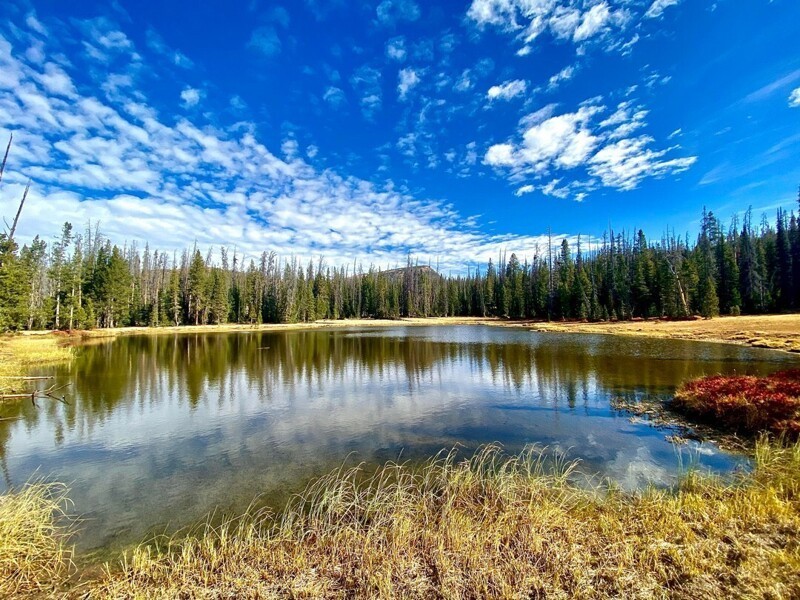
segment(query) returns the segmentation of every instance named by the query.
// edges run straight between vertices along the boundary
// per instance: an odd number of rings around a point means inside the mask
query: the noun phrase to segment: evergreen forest
[[[21,247],[14,236],[30,187],[28,183],[11,226],[0,234],[0,331],[217,324],[231,323],[248,324],[309,322],[323,319],[473,316],[549,320],[615,320],[774,313],[800,310],[800,218],[779,208],[773,223],[765,215],[755,224],[750,210],[726,226],[710,211],[703,209],[699,235],[693,240],[669,232],[656,241],[648,240],[643,232],[605,232],[600,240],[583,249],[579,236],[574,244],[549,238],[544,251],[525,258],[505,253],[482,268],[467,269],[465,274],[444,275],[409,258],[405,267],[385,270],[355,262],[351,265],[327,265],[323,257],[306,264],[265,251],[257,259],[244,259],[222,246],[217,262],[212,249],[187,248],[179,255],[136,245],[116,246],[90,223],[80,235],[68,221],[51,244],[39,236]],[[0,184],[12,143],[10,139],[0,166]]]
[[[521,258],[516,254],[504,255],[464,274],[443,276],[428,265],[420,265],[409,258],[406,267],[386,270],[356,264],[327,266],[323,258],[306,264],[264,251],[258,259],[245,260],[221,247],[216,261],[196,247],[172,254],[133,244],[120,248],[90,226],[81,235],[67,222],[52,244],[39,237],[19,247],[12,230],[0,235],[0,330],[66,329],[237,323],[249,324],[307,322],[322,319],[469,316],[553,320],[626,320],[634,318],[736,315],[800,310],[800,224],[796,215],[778,209],[775,221],[754,223],[749,212],[726,227],[711,212],[703,211],[700,231],[695,241],[669,234],[654,242],[640,230],[632,233],[609,231],[587,250],[581,244],[555,240],[540,254]]]

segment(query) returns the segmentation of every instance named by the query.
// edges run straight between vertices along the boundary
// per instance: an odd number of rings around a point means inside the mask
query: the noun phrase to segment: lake
[[[670,484],[690,465],[726,472],[746,462],[743,457],[722,452],[711,443],[674,446],[664,438],[671,431],[654,429],[610,408],[612,397],[667,397],[686,379],[713,373],[762,374],[796,365],[799,357],[772,351],[720,344],[598,335],[541,333],[479,325],[467,325],[130,336],[81,347],[73,364],[39,373],[55,376],[57,384],[68,383],[67,405],[47,400],[2,407],[2,416],[19,418],[0,422],[0,454],[4,489],[39,476],[69,484],[74,513],[83,518],[77,540],[80,551],[110,552],[152,535],[196,523],[214,510],[219,515],[240,513],[259,495],[259,503],[279,507],[311,480],[345,463],[373,465],[390,460],[420,460],[458,444],[466,454],[482,444],[499,441],[512,453],[531,443],[570,451],[568,457],[581,460],[581,472],[611,478],[627,489]]]

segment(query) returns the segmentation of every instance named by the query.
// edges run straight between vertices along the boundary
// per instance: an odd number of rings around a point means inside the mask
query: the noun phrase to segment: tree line
[[[0,234],[0,330],[70,329],[236,323],[248,324],[308,322],[323,319],[467,316],[531,319],[626,320],[634,318],[734,315],[800,310],[800,219],[779,208],[773,224],[764,215],[756,225],[749,210],[726,227],[709,211],[703,210],[700,231],[695,241],[669,232],[653,243],[641,232],[605,232],[601,242],[582,248],[580,236],[573,245],[565,238],[559,245],[549,238],[544,252],[521,259],[513,252],[463,275],[443,276],[427,265],[414,264],[410,256],[404,268],[384,270],[357,264],[328,266],[322,258],[305,264],[264,251],[258,259],[246,260],[223,246],[216,262],[210,249],[204,256],[197,247],[172,254],[132,244],[118,247],[89,224],[81,235],[67,222],[54,243],[48,244],[39,235],[21,248],[14,237],[30,186],[28,182],[11,226]],[[0,184],[12,143],[11,137],[0,165]]]
[[[258,259],[245,260],[223,247],[216,261],[196,247],[172,254],[133,244],[119,248],[94,228],[77,235],[69,222],[51,245],[39,237],[20,248],[10,232],[0,234],[0,328],[4,330],[59,329],[237,323],[247,324],[308,322],[320,319],[423,317],[438,316],[489,316],[533,319],[626,320],[634,318],[734,315],[800,310],[800,224],[796,216],[779,209],[773,224],[763,217],[757,226],[749,214],[725,227],[711,212],[703,211],[699,236],[691,242],[674,234],[649,242],[641,230],[631,233],[607,231],[600,242],[584,249],[579,238],[574,242],[548,243],[544,251],[521,261],[516,254],[505,255],[463,275],[442,276],[429,266],[408,262],[404,268],[385,270],[357,265],[327,266],[322,259],[305,264],[264,251]]]

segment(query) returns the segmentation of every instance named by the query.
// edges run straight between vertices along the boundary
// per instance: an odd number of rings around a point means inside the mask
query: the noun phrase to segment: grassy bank
[[[389,464],[370,478],[356,471],[336,473],[320,481],[277,518],[249,516],[184,539],[141,546],[100,576],[70,589],[74,597],[113,598],[235,597],[240,598],[531,598],[706,598],[739,597],[788,598],[800,596],[800,445],[784,447],[762,442],[756,448],[754,472],[726,481],[696,474],[687,476],[677,491],[650,490],[634,495],[611,490],[588,491],[569,482],[570,465],[548,468],[536,451],[509,458],[492,446],[461,463],[446,455],[418,468]],[[66,575],[64,551],[49,554],[47,570],[56,580]],[[4,535],[0,565],[36,565],[11,556],[20,546],[9,548]],[[31,529],[48,532],[48,512],[30,509]],[[5,499],[0,508],[5,511],[17,501]],[[35,497],[45,492],[40,488],[30,493]]]
[[[54,594],[71,571],[71,550],[68,543],[68,531],[57,524],[66,505],[65,489],[59,485],[30,484],[17,493],[0,495],[0,598],[10,598],[24,596],[44,596]]]
[[[796,352],[800,352],[800,314],[772,315],[725,317],[684,321],[658,320],[590,323],[574,322],[531,323],[524,325],[535,331],[594,333],[639,336],[658,338],[734,343],[747,346]]]
[[[70,360],[73,354],[73,349],[64,344],[64,336],[48,333],[32,335],[8,335],[0,336],[0,395],[29,390],[30,386],[26,384],[23,378],[31,368],[58,364]]]

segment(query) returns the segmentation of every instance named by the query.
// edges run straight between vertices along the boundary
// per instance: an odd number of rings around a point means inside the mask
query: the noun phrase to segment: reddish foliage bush
[[[775,373],[766,377],[744,376],[710,376],[691,381],[678,388],[671,406],[697,419],[709,422],[719,427],[750,434],[766,431],[796,439],[800,438],[800,368]]]

